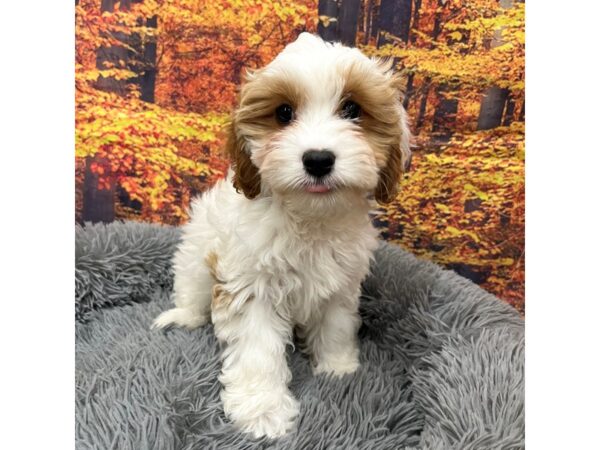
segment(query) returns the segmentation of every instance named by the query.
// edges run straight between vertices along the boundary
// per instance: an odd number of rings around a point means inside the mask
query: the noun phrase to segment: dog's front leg
[[[313,373],[331,373],[338,376],[355,372],[359,365],[358,330],[360,323],[358,311],[360,288],[358,288],[335,294],[324,307],[319,317],[315,317],[306,336],[307,349],[310,354],[313,365]]]
[[[251,433],[256,437],[266,436],[272,438],[283,435],[292,428],[298,411],[298,402],[294,399],[287,386],[292,377],[286,361],[286,344],[291,340],[291,325],[280,317],[269,302],[263,299],[250,299],[240,307],[234,308],[235,299],[230,298],[226,301],[216,305],[213,299],[213,321],[218,339],[225,344],[222,371],[220,378],[223,388],[221,394],[224,410],[228,418],[243,431]]]

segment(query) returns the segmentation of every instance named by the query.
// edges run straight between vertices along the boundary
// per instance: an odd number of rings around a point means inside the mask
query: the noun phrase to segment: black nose
[[[334,165],[335,160],[335,156],[330,150],[308,150],[303,154],[302,159],[305,169],[307,173],[316,177],[321,177],[330,173]]]

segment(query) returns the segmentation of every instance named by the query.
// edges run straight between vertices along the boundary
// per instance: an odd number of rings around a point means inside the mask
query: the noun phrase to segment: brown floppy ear
[[[394,200],[398,192],[401,175],[409,170],[411,162],[410,137],[408,122],[404,108],[400,105],[400,122],[398,125],[398,136],[393,145],[390,146],[386,166],[381,169],[379,176],[379,180],[374,193],[375,199],[382,204],[389,203]]]
[[[252,162],[249,155],[246,151],[243,138],[239,137],[236,131],[235,123],[233,121],[229,127],[226,148],[226,152],[231,162],[234,173],[233,184],[237,192],[241,190],[248,199],[253,199],[260,193],[261,189],[260,175],[257,167]]]

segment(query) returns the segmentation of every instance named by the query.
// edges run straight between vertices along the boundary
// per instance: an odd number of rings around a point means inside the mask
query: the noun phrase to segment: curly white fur
[[[291,343],[294,331],[301,337],[303,349],[310,355],[314,373],[326,372],[340,375],[354,372],[359,365],[357,331],[360,323],[358,308],[361,283],[368,273],[372,253],[377,244],[377,234],[368,217],[368,195],[376,189],[384,171],[394,158],[406,161],[408,153],[408,130],[399,95],[387,100],[395,124],[387,126],[369,110],[368,101],[377,102],[377,90],[393,84],[392,76],[384,65],[361,54],[358,50],[325,43],[317,37],[304,33],[263,70],[249,76],[234,122],[232,139],[241,142],[241,157],[249,157],[253,168],[258,170],[259,193],[248,199],[234,188],[234,176],[244,177],[242,164],[192,204],[190,222],[184,226],[183,239],[174,258],[174,308],[161,314],[153,324],[158,328],[176,325],[192,329],[204,324],[211,315],[218,339],[225,344],[221,377],[224,412],[238,427],[257,436],[280,437],[292,428],[299,406],[287,387],[291,377],[286,360],[286,345]],[[269,109],[269,96],[277,97],[272,104],[276,106],[282,92],[269,93],[269,87],[282,80],[294,91],[295,118],[292,124],[283,127],[272,121],[273,110],[265,116],[251,114],[258,102],[268,103],[257,108]],[[357,69],[361,78],[372,76],[380,85],[367,86],[363,120],[349,120],[339,116],[339,103],[355,93],[346,91],[347,77],[356,76]],[[314,181],[303,168],[302,154],[309,149],[330,149],[336,156],[333,172],[323,181]],[[385,146],[384,126],[394,128],[396,147]],[[319,193],[307,188],[316,183],[325,185]]]

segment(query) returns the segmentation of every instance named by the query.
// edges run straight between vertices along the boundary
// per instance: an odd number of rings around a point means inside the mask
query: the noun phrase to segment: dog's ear
[[[250,156],[245,147],[245,142],[243,138],[238,135],[234,121],[230,123],[227,139],[226,152],[231,162],[234,173],[233,184],[237,192],[241,190],[248,199],[253,199],[261,192],[261,184],[260,175],[258,169],[251,160]]]
[[[389,203],[395,199],[398,191],[401,175],[409,170],[411,162],[410,137],[410,132],[406,113],[403,107],[399,105],[399,123],[397,129],[398,136],[390,148],[386,165],[381,170],[379,176],[379,180],[374,193],[375,199],[382,204]]]

